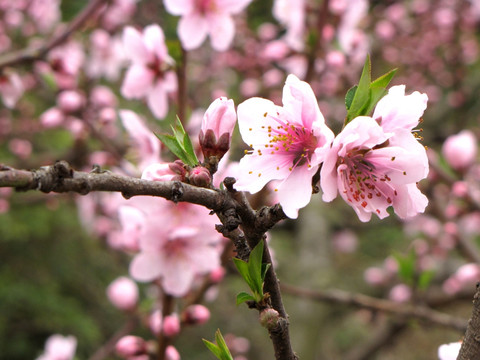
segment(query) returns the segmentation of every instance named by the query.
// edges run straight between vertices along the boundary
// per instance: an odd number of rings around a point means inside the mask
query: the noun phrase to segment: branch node
[[[236,179],[232,177],[226,177],[223,182],[225,186],[229,192],[235,193],[236,191],[233,187],[236,181]]]
[[[182,183],[179,181],[175,181],[172,188],[172,200],[174,203],[178,203],[181,199],[182,198],[184,193],[184,189]]]

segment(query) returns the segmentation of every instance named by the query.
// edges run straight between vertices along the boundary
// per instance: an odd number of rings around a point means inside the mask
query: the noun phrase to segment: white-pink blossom
[[[121,310],[126,310],[126,311],[134,309],[137,304],[139,295],[138,290],[136,283],[127,277],[119,277],[110,284],[107,289],[107,295],[111,303],[116,307]]]
[[[464,170],[474,163],[477,155],[478,147],[478,141],[472,131],[468,130],[464,130],[457,134],[449,136],[444,143],[442,147],[442,153],[449,165],[456,170]]]
[[[305,35],[306,7],[305,0],[297,0],[293,1],[289,0],[275,0],[273,8],[273,15],[279,22],[287,28],[285,39],[286,43],[293,49],[297,51],[301,51],[305,48],[304,33]]]
[[[73,360],[75,354],[77,343],[77,339],[73,336],[64,336],[56,334],[49,337],[46,342],[45,346],[45,350],[43,354],[35,360]]]
[[[456,360],[459,354],[462,343],[463,342],[456,342],[452,343],[446,344],[441,345],[438,349],[438,356],[439,360]]]
[[[4,105],[8,108],[13,108],[24,92],[24,87],[22,81],[20,77],[17,73],[13,72],[4,72],[6,73],[0,76],[0,92],[2,99]]]
[[[161,119],[165,117],[168,111],[168,94],[176,91],[177,87],[177,80],[175,72],[172,70],[173,60],[168,54],[163,31],[158,25],[149,25],[141,33],[134,28],[129,26],[124,29],[123,36],[123,40],[126,57],[132,62],[128,69],[121,87],[121,94],[128,99],[137,99],[146,98],[148,106],[152,112],[157,118]]]
[[[187,50],[192,50],[198,48],[205,40],[207,36],[210,36],[212,48],[218,51],[226,51],[231,44],[233,40],[235,32],[235,25],[231,15],[236,14],[245,9],[252,0],[164,0],[164,4],[167,11],[173,15],[181,15],[177,32],[183,47]]]
[[[199,206],[186,203],[175,204],[154,198],[149,204],[140,204],[139,209],[143,214],[145,219],[140,233],[140,253],[136,255],[130,266],[130,273],[133,278],[139,281],[147,282],[160,279],[164,289],[168,293],[175,296],[184,296],[192,286],[197,275],[206,274],[220,266],[220,255],[218,247],[221,238],[215,229],[215,218],[209,215],[209,211]]]
[[[425,149],[411,132],[417,124],[425,109],[427,98],[425,94],[415,93],[405,96],[403,86],[392,87],[389,93],[378,104],[372,117],[358,117],[349,122],[335,139],[328,153],[321,171],[321,186],[324,193],[323,200],[328,202],[333,200],[339,193],[349,205],[353,207],[362,222],[369,221],[373,212],[380,218],[388,216],[387,208],[392,206],[399,217],[408,218],[424,211],[429,201],[418,189],[416,183],[428,175],[428,161]]]
[[[286,215],[291,218],[297,218],[299,209],[305,207],[309,203],[312,193],[312,178],[317,171],[334,137],[333,132],[326,126],[313,91],[310,86],[293,75],[289,75],[283,90],[283,107],[278,106],[269,100],[260,98],[250,98],[238,106],[239,127],[243,140],[252,148],[241,160],[238,180],[235,185],[236,189],[255,193],[259,191],[271,180],[280,180],[276,189],[279,201]]]

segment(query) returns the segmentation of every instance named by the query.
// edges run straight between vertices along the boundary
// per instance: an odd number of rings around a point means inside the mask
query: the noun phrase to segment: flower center
[[[343,191],[347,198],[348,202],[360,204],[363,208],[369,208],[380,214],[380,210],[375,206],[378,202],[377,198],[381,198],[389,204],[392,204],[392,199],[397,196],[397,192],[391,184],[391,178],[380,170],[375,164],[368,160],[368,156],[371,150],[366,150],[357,148],[347,153],[345,157],[339,159],[339,165],[344,165],[342,169],[344,187]],[[396,157],[393,157],[389,160],[394,161]]]
[[[196,0],[195,2],[195,6],[198,11],[202,14],[204,15],[207,13],[215,11],[216,7],[216,5],[215,0]]]

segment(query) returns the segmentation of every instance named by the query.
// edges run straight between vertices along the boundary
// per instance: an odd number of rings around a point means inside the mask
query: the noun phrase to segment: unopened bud
[[[116,353],[121,357],[125,358],[129,358],[133,356],[137,356],[141,355],[146,354],[146,342],[141,338],[136,336],[128,335],[123,337],[116,343],[115,348]]]
[[[211,184],[212,180],[209,170],[204,167],[200,166],[197,166],[192,169],[189,174],[188,177],[190,183],[196,186],[203,187],[207,187]]]
[[[279,319],[279,313],[274,309],[269,308],[264,310],[260,313],[260,321],[261,325],[269,330],[275,329],[278,323]]]
[[[163,320],[163,332],[165,336],[170,337],[177,336],[180,331],[180,321],[178,315],[174,313],[165,317]]]
[[[206,323],[210,318],[210,312],[208,308],[204,306],[199,304],[188,306],[182,314],[182,320],[187,324],[192,324],[192,325],[196,324],[200,325]]]
[[[172,163],[158,163],[149,165],[142,173],[142,179],[148,180],[159,181],[184,181],[186,173],[183,162],[181,160],[177,160]]]
[[[119,277],[107,287],[107,295],[112,304],[119,309],[127,311],[134,309],[136,307],[138,300],[138,287],[134,281],[126,277]]]

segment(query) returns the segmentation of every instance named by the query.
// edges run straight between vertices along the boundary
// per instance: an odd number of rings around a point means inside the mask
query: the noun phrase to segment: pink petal
[[[200,15],[195,13],[193,14],[184,15],[180,20],[178,26],[178,34],[181,41],[183,47],[187,50],[192,50],[199,47],[203,43],[207,36],[208,30],[208,23],[206,19]]]
[[[216,14],[213,16],[208,16],[208,32],[210,36],[212,48],[218,51],[224,51],[228,49],[232,42],[234,37],[235,31],[235,25],[232,18],[228,15],[224,14]]]
[[[278,188],[278,198],[283,210],[288,217],[295,220],[298,216],[298,209],[305,207],[310,201],[312,194],[312,178],[318,168],[314,167],[309,169],[306,165],[294,169],[286,179]]]
[[[147,26],[144,30],[144,38],[145,44],[149,51],[151,53],[156,55],[158,59],[162,60],[167,58],[168,52],[165,42],[165,37],[163,31],[158,25],[154,24]]]
[[[299,80],[296,76],[291,74],[287,78],[283,91],[283,96],[282,100],[285,110],[290,116],[290,121],[299,126],[303,126],[308,129],[312,129],[312,126],[315,122],[317,127],[325,122],[324,118],[320,111],[317,100],[310,85],[305,82]]]
[[[253,0],[217,0],[217,6],[222,9],[223,12],[230,14],[236,14],[244,10],[252,1]]]
[[[326,156],[321,169],[320,183],[323,194],[321,199],[326,202],[329,202],[336,198],[338,192],[336,164],[338,157],[339,144],[329,150]]]
[[[121,93],[125,98],[130,99],[138,99],[144,97],[150,90],[154,77],[153,71],[142,65],[133,65],[127,70],[121,89]]]
[[[192,265],[188,258],[177,258],[173,259],[169,258],[166,262],[162,269],[163,280],[162,282],[164,289],[167,293],[177,297],[183,296],[187,293],[191,286],[194,278],[195,273],[193,272]]]
[[[164,119],[168,112],[168,100],[167,93],[164,88],[162,83],[159,79],[156,84],[154,88],[148,93],[147,99],[147,103],[154,116],[160,119]]]
[[[428,96],[417,91],[409,95],[405,96],[405,85],[401,85],[390,88],[389,93],[380,100],[376,106],[373,116],[374,119],[381,118],[381,125],[385,132],[393,131],[394,129],[401,128],[411,130],[418,125],[419,120],[422,116],[427,106]]]
[[[160,277],[162,269],[161,261],[163,260],[162,257],[156,254],[142,252],[134,257],[134,258],[130,264],[129,270],[131,277],[138,281],[147,282],[152,281]]]
[[[173,15],[184,15],[189,13],[192,12],[193,8],[194,8],[195,0],[164,0],[164,5],[167,11],[168,12]]]
[[[265,116],[265,114],[271,114],[275,115],[282,110],[282,109],[269,100],[255,97],[245,101],[238,106],[237,111],[239,128],[243,141],[245,142],[250,146],[258,146],[262,147],[270,141],[268,126],[276,126],[279,124],[270,116]]]
[[[395,212],[399,217],[403,219],[415,216],[419,213],[423,213],[425,209],[428,204],[428,198],[422,194],[415,184],[407,184],[407,185],[398,187],[396,188],[398,195],[394,199],[393,205]]]
[[[145,45],[143,37],[141,33],[137,30],[131,26],[127,26],[123,32],[123,38],[122,38],[125,50],[125,54],[135,63],[141,64],[145,64],[152,60],[152,55]]]

